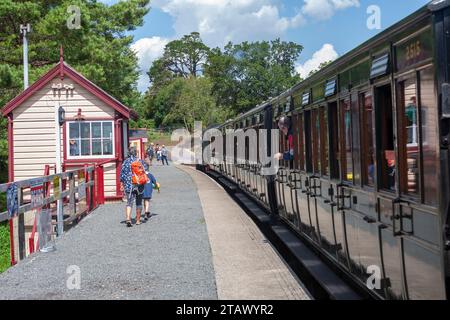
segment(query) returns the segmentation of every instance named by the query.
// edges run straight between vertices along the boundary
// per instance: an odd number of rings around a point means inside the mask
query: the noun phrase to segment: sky
[[[277,38],[301,44],[304,48],[295,68],[304,78],[323,62],[335,59],[427,4],[430,0],[151,0],[151,11],[146,15],[144,25],[132,32],[134,39],[133,48],[138,55],[141,72],[138,87],[142,93],[150,86],[146,73],[154,60],[161,56],[165,45],[170,41],[181,37],[194,31],[200,32],[203,41],[210,47],[222,47],[229,42],[272,40]],[[121,0],[99,0],[110,5]]]

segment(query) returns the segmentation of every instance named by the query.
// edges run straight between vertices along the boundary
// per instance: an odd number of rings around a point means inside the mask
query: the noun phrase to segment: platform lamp
[[[55,149],[56,155],[56,173],[58,174],[62,172],[61,147],[61,126],[63,126],[65,122],[65,112],[64,108],[57,103],[55,106],[55,139],[56,151]],[[57,202],[57,232],[58,236],[62,235],[64,226],[63,225],[63,204],[60,198]],[[60,179],[59,188],[60,188],[59,192],[61,195],[62,189],[62,182]]]

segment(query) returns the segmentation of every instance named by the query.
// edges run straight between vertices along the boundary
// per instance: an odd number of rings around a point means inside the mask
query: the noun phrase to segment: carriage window
[[[339,179],[340,177],[339,165],[340,161],[340,156],[339,149],[340,151],[339,139],[337,102],[329,103],[328,113],[329,111],[329,128],[330,150],[329,155],[330,159],[330,163],[331,179]]]
[[[305,144],[304,131],[303,118],[303,114],[299,114],[298,119],[298,143],[299,161],[299,165],[301,170],[305,170]]]
[[[311,173],[313,168],[312,163],[312,150],[311,146],[312,146],[311,124],[311,111],[306,111],[304,114],[304,129],[305,155],[306,171]]]
[[[320,147],[321,160],[322,168],[322,174],[326,176],[329,176],[329,169],[328,162],[329,158],[328,139],[328,116],[326,110],[325,112],[325,108],[321,108],[320,111],[320,138],[321,142]]]
[[[341,130],[343,139],[342,140],[342,168],[343,180],[351,182],[353,181],[353,169],[352,146],[352,135],[351,116],[351,112],[350,99],[346,99],[341,101]]]
[[[399,83],[398,121],[399,149],[399,167],[400,189],[402,193],[414,196],[419,196],[420,189],[419,170],[419,136],[418,117],[417,90],[416,77]]]
[[[320,143],[320,134],[319,136],[320,128],[320,123],[319,112],[317,109],[312,111],[312,147],[313,155],[312,153],[313,167],[314,173],[320,173],[321,164],[320,157],[320,153],[319,149]]]
[[[375,170],[374,169],[374,143],[373,139],[374,135],[373,117],[373,112],[372,95],[368,93],[363,93],[361,96],[362,122],[363,120],[362,141],[363,173],[363,180],[365,185],[372,186],[374,185]]]
[[[423,170],[424,202],[430,205],[438,205],[438,177],[437,173],[438,157],[438,146],[439,146],[437,129],[438,127],[438,112],[435,89],[434,74],[434,69],[428,69],[420,72],[420,99],[421,117],[422,151]]]
[[[352,139],[352,143],[353,175],[353,180],[354,184],[359,185],[361,184],[361,153],[360,144],[361,146],[360,137],[360,120],[358,98],[358,94],[352,94],[351,99],[351,112],[352,116],[351,121]]]
[[[380,165],[378,170],[380,175],[380,179],[379,184],[381,188],[392,191],[396,191],[395,176],[395,156],[394,143],[393,120],[393,111],[391,91],[390,85],[387,86],[376,88],[376,97],[375,106],[378,126],[377,127],[377,135],[380,147],[379,160]]]
[[[299,168],[299,155],[300,157],[299,150],[300,152],[299,147],[300,143],[299,142],[299,115],[295,115],[291,118],[293,119],[292,128],[293,135],[294,155],[294,168],[297,169]]]

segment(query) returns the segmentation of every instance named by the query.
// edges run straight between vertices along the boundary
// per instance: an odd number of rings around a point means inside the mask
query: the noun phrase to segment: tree
[[[179,94],[172,107],[170,113],[167,114],[164,120],[164,123],[182,123],[184,127],[191,131],[193,131],[194,121],[201,121],[204,127],[223,122],[227,119],[228,114],[226,110],[217,106],[214,97],[210,93],[213,85],[209,79],[204,77],[200,78],[191,77],[186,79],[179,79],[178,82],[181,85]]]
[[[147,13],[149,0],[133,0],[121,1],[114,5],[108,6],[96,0],[42,0],[24,1],[2,0],[0,4],[0,106],[4,105],[15,96],[20,93],[23,87],[22,42],[19,28],[20,24],[31,23],[32,31],[29,35],[29,62],[30,66],[29,75],[31,84],[59,61],[59,48],[62,44],[64,48],[64,59],[71,65],[89,79],[126,104],[132,107],[139,103],[140,95],[137,90],[137,82],[139,75],[137,57],[130,47],[134,38],[126,33],[143,24],[143,18]],[[69,29],[67,23],[73,13],[69,10],[69,6],[75,6],[79,8],[81,13],[80,28]],[[4,141],[6,133],[5,118],[0,121],[0,141]],[[0,146],[0,154],[5,152],[3,142]]]
[[[154,62],[148,73],[151,83],[157,87],[166,83],[176,77],[181,77],[185,78],[192,77],[196,77],[203,73],[203,69],[210,50],[202,41],[199,32],[192,32],[191,34],[183,36],[181,39],[169,42],[165,47],[163,56]]]
[[[301,80],[295,69],[295,64],[303,48],[302,46],[292,42],[285,42],[278,39],[270,42],[265,41],[252,43],[246,42],[236,45],[229,43],[223,50],[216,48],[210,52],[205,74],[212,79],[214,93],[218,104],[230,107],[236,112],[244,112],[270,98],[278,95]]]
[[[314,74],[321,70],[333,62],[334,61],[331,60],[323,62],[319,65],[318,69],[313,70],[309,73],[308,77],[310,77]]]
[[[183,86],[183,78],[176,78],[162,86],[156,91],[151,90],[147,92],[145,99],[145,110],[143,110],[143,114],[144,118],[150,118],[154,119],[155,125],[158,127],[162,125],[174,125],[171,123],[166,119],[165,123],[164,120],[171,111],[176,101],[177,101]]]

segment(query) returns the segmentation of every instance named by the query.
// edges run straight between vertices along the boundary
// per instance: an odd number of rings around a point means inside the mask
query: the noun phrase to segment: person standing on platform
[[[156,144],[155,151],[157,163],[158,162],[161,160],[161,155],[160,148],[159,144]]]
[[[152,162],[155,155],[154,143],[150,143],[150,145],[146,151],[147,156],[149,160],[149,166],[152,166]]]
[[[161,152],[161,156],[162,164],[166,163],[167,167],[169,165],[168,160],[168,151],[166,147],[164,146],[166,145],[162,145]]]

